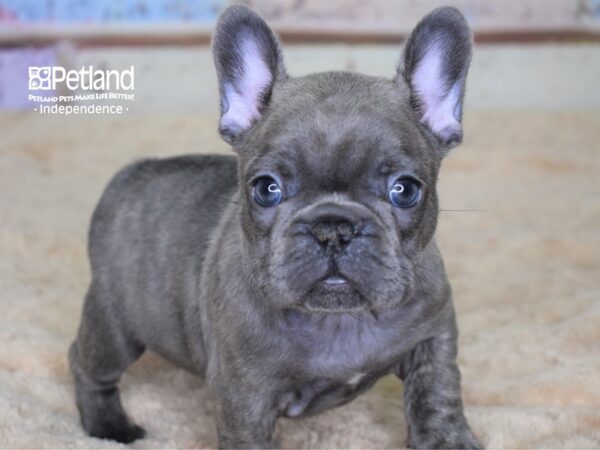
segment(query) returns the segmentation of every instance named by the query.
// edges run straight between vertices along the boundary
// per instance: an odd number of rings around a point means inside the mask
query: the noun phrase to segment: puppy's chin
[[[310,311],[317,312],[340,313],[362,311],[368,309],[371,305],[368,299],[363,296],[354,286],[351,281],[339,279],[319,280],[306,294],[302,299],[301,306]]]

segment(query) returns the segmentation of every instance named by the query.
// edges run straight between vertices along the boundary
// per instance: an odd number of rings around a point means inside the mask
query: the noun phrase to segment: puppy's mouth
[[[335,274],[329,275],[324,278],[320,282],[324,284],[325,286],[333,288],[343,288],[349,285],[350,283],[348,279],[342,276]]]
[[[335,258],[330,258],[326,273],[318,279],[314,284],[316,286],[320,286],[324,289],[328,289],[340,291],[343,290],[354,289],[355,287],[352,277],[341,271]]]
[[[369,308],[370,302],[365,298],[351,279],[338,272],[332,272],[318,280],[305,295],[302,302],[304,308],[312,311],[327,312],[339,312],[360,311]]]

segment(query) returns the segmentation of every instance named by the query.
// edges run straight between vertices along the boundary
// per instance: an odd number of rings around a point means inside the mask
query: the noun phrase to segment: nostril
[[[334,239],[336,235],[335,230],[328,223],[324,222],[320,222],[315,224],[312,229],[312,233],[316,239],[320,242],[324,243],[330,241]]]
[[[350,223],[346,221],[320,221],[313,226],[312,233],[316,240],[322,244],[327,245],[327,248],[344,246],[349,243],[354,235],[354,226]]]
[[[340,239],[343,243],[345,243],[349,242],[352,238],[354,234],[354,226],[351,224],[347,222],[342,222],[337,225],[337,229],[338,235]]]

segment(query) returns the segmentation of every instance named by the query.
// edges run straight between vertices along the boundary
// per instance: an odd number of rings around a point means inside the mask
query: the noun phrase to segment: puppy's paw
[[[263,450],[272,449],[276,450],[281,448],[279,442],[275,439],[271,439],[267,441],[250,441],[227,437],[221,434],[219,436],[219,449],[261,449]]]
[[[133,442],[138,439],[142,439],[146,434],[145,430],[140,426],[126,422],[117,423],[113,422],[104,422],[97,425],[90,430],[89,431],[90,436],[102,439],[107,439],[116,441],[120,443],[128,444]]]
[[[454,430],[448,429],[448,430],[426,433],[416,436],[410,436],[407,444],[410,449],[466,449],[481,450],[485,448],[474,435],[468,427],[466,429]]]

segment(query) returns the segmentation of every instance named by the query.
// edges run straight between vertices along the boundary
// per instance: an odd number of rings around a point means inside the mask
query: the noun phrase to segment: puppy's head
[[[395,78],[385,79],[344,72],[328,72],[293,78],[287,76],[278,39],[260,17],[244,6],[234,6],[225,11],[218,22],[213,44],[221,96],[220,133],[240,156],[240,218],[244,235],[246,263],[250,265],[253,282],[268,300],[281,307],[295,307],[318,311],[345,311],[388,308],[400,304],[415,287],[413,261],[433,236],[437,219],[436,181],[440,163],[447,151],[462,140],[462,101],[471,51],[471,35],[463,16],[453,8],[436,9],[418,24],[407,42]]]

